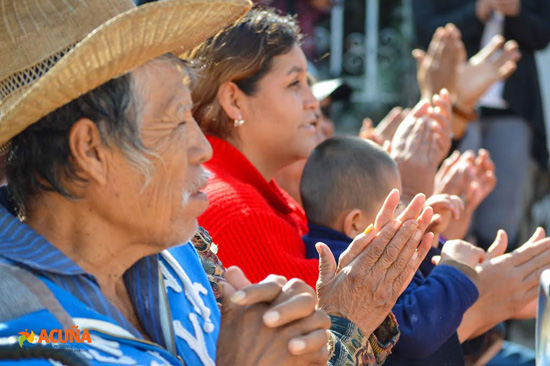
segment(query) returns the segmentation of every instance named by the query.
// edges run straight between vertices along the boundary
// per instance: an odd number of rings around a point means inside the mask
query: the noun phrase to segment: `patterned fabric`
[[[329,366],[349,366],[356,365],[375,366],[382,365],[388,356],[399,337],[398,325],[392,313],[385,320],[367,340],[355,324],[344,318],[331,316],[332,326],[329,333],[329,348],[330,356]],[[191,241],[198,253],[217,300],[221,308],[221,297],[218,284],[224,280],[225,269],[215,253],[216,247],[207,231],[200,226]]]
[[[203,228],[199,227],[191,241],[195,247],[199,256],[205,272],[215,295],[218,306],[221,311],[221,295],[218,283],[225,281],[225,268],[216,255],[217,250],[217,246],[213,243],[211,238],[207,231]]]

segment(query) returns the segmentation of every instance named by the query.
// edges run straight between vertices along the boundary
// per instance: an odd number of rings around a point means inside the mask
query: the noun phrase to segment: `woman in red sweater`
[[[205,190],[210,202],[209,207],[199,219],[199,223],[208,230],[220,248],[218,254],[225,266],[235,265],[240,266],[250,280],[256,282],[271,274],[301,278],[315,288],[319,270],[319,260],[305,258],[305,246],[301,238],[307,230],[305,215],[300,206],[274,182],[273,178],[280,169],[308,156],[316,143],[318,102],[313,95],[307,81],[307,61],[299,45],[299,30],[293,18],[281,16],[270,10],[253,9],[232,26],[195,49],[189,56],[204,65],[201,80],[193,89],[194,114],[201,127],[207,134],[213,149],[213,158],[205,165],[212,175]]]
[[[219,257],[226,266],[239,265],[251,281],[260,281],[271,273],[303,279],[314,288],[318,277],[318,260],[305,259],[305,248],[301,238],[307,229],[305,216],[300,206],[272,180],[278,170],[300,159],[306,158],[314,147],[318,118],[317,114],[318,104],[308,84],[306,58],[299,44],[300,36],[298,27],[292,18],[280,16],[269,10],[252,10],[235,25],[202,45],[191,54],[191,58],[200,59],[205,68],[203,77],[193,91],[193,100],[198,101],[194,116],[207,134],[214,151],[213,158],[205,165],[212,175],[205,190],[210,202],[209,208],[199,219],[199,223],[208,230],[219,247]]]

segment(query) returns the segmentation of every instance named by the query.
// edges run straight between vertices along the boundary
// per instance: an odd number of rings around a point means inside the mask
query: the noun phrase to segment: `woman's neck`
[[[277,172],[292,162],[285,163],[280,161],[277,157],[273,155],[269,156],[258,149],[250,145],[248,145],[239,140],[232,138],[228,138],[227,141],[240,152],[244,155],[247,160],[253,165],[267,182],[270,182],[275,176]]]

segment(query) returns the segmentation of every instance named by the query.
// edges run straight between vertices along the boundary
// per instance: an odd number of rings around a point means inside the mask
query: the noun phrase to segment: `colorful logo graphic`
[[[21,335],[19,339],[19,344],[22,349],[23,344],[25,341],[26,339],[29,343],[33,343],[35,339],[35,335],[33,331],[32,330],[30,334],[26,331],[28,330],[26,328],[24,332],[20,332],[17,334]]]
[[[24,341],[33,344],[35,340],[39,343],[48,344],[77,343],[91,343],[91,337],[87,329],[80,331],[77,326],[73,326],[68,329],[53,329],[49,331],[42,329],[38,337],[35,336],[34,332],[28,333],[27,328],[24,332],[19,332],[19,344],[22,349]]]

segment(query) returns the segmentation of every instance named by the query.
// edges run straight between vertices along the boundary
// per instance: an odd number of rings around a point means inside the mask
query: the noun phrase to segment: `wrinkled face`
[[[196,227],[196,218],[207,208],[208,202],[205,194],[199,191],[206,183],[206,174],[200,164],[210,159],[212,152],[211,148],[191,114],[192,103],[188,87],[188,77],[174,61],[163,61],[153,60],[134,71],[132,76],[137,89],[138,98],[142,101],[138,112],[141,126],[141,134],[144,146],[152,152],[148,156],[154,167],[149,184],[144,187],[144,178],[142,173],[133,168],[120,153],[112,168],[113,193],[109,196],[114,198],[112,205],[114,219],[129,228],[133,234],[148,244],[154,243],[165,247],[185,242],[190,239]]]
[[[307,62],[304,54],[299,45],[294,45],[288,53],[274,57],[271,69],[258,83],[256,92],[250,96],[245,96],[241,110],[246,123],[238,129],[239,137],[245,145],[251,146],[256,153],[271,161],[276,161],[281,168],[297,160],[307,157],[316,144],[315,137],[318,120],[315,115],[318,104],[307,82]]]

